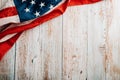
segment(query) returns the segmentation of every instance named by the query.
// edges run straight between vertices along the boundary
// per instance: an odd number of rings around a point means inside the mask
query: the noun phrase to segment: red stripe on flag
[[[17,15],[17,11],[15,7],[10,7],[8,8],[7,8],[0,10],[0,18],[2,18],[12,16]]]
[[[102,0],[70,0],[69,5],[70,6],[78,5],[89,4],[101,1]]]

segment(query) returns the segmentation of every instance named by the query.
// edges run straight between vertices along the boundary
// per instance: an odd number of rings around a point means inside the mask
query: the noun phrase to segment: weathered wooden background
[[[120,80],[120,0],[106,0],[99,3],[89,5],[85,5],[76,7],[69,7],[65,13],[65,14],[59,17],[45,23],[31,30],[24,32],[24,33],[17,42],[14,46],[8,53],[0,62],[0,80]],[[3,1],[5,2],[7,0],[0,0],[0,2]]]

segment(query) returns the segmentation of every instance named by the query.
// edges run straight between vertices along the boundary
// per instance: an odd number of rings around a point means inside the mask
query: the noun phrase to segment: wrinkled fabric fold
[[[13,34],[16,33],[18,33],[11,38],[6,41],[0,43],[0,60],[1,60],[8,50],[12,47],[23,32],[24,31],[35,27],[47,21],[52,19],[53,18],[54,18],[63,14],[68,6],[73,6],[78,5],[89,4],[94,3],[102,0],[66,0],[66,2],[65,2],[53,10],[53,11],[48,14],[38,18],[34,20],[30,23],[25,25],[19,26],[14,27],[6,30],[0,33],[0,39],[1,39],[7,35]]]

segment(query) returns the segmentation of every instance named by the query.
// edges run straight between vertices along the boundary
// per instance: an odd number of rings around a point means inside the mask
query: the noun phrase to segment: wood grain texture
[[[120,35],[119,37],[120,31],[120,9],[119,11],[120,4],[119,6],[120,2],[119,0],[106,0],[99,3],[88,5],[69,7],[63,15],[59,17],[49,21],[33,29],[24,32],[20,38],[14,46],[0,62],[0,80],[120,80],[120,63],[119,65],[120,57]],[[8,0],[0,0],[0,6],[4,4],[1,4],[2,1],[6,2]]]
[[[17,43],[16,56],[16,80],[61,80],[62,76],[62,42],[62,17],[59,17],[59,19],[55,19],[44,24],[39,27],[36,28],[28,31],[23,34],[21,38]]]
[[[105,63],[106,65],[105,58],[105,38],[104,34],[105,36],[105,31],[104,31],[106,26],[104,25],[105,23],[104,11],[105,7],[104,3],[98,3],[100,4],[95,4],[89,7],[88,10],[88,57],[87,66],[88,80],[104,80],[105,78]]]
[[[117,9],[120,7],[119,2],[120,4],[120,1],[118,0],[112,0],[114,1],[109,1],[105,4],[109,4],[110,5],[106,7],[108,8],[107,11],[108,12],[106,16],[107,17],[106,20],[107,18],[106,22],[107,20],[106,24],[107,22],[106,27],[106,45],[108,49],[107,50],[107,66],[106,64],[107,68],[107,72],[106,79],[111,80],[120,80],[120,63],[119,65],[120,57],[120,34],[119,36],[120,32],[120,26],[119,28],[120,24],[120,17],[119,13],[120,15],[120,10]]]
[[[84,16],[87,14],[87,10],[83,9],[87,7],[88,6],[83,6],[85,7],[74,7],[68,8],[68,9],[64,15],[63,16],[63,80],[85,80],[87,76],[86,72],[87,68],[86,70],[87,63],[86,65],[87,61],[87,23],[86,25],[87,20],[87,16]]]

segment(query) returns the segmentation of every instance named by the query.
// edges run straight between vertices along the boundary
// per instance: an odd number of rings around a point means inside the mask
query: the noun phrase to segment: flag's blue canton
[[[33,19],[40,16],[44,14],[60,3],[62,0],[14,0],[14,2],[16,6],[20,19],[21,22]]]

